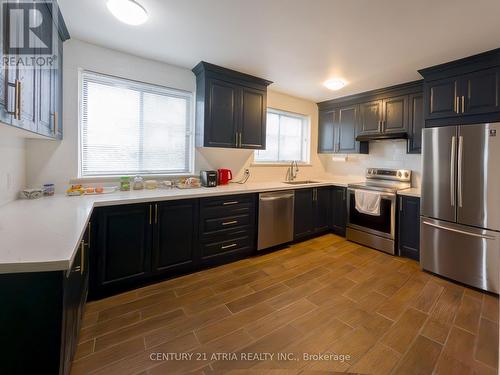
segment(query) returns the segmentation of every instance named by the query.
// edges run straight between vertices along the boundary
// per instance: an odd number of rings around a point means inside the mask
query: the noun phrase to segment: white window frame
[[[79,68],[78,71],[78,128],[78,179],[84,180],[115,179],[123,175],[122,173],[118,174],[83,174],[83,108],[84,104],[83,99],[83,80],[85,74],[98,76],[104,79],[113,80],[114,85],[126,88],[134,88],[146,92],[162,92],[169,95],[179,97],[186,98],[188,102],[188,127],[187,136],[189,137],[187,154],[189,159],[188,170],[183,173],[163,171],[159,173],[133,173],[133,175],[161,177],[188,176],[194,174],[195,164],[195,149],[194,128],[195,124],[194,113],[194,96],[192,92],[144,82],[97,72],[90,70]]]
[[[310,119],[309,115],[302,114],[268,107],[266,113],[271,113],[296,118],[302,120],[302,155],[301,160],[278,160],[268,161],[258,160],[257,157],[258,149],[254,153],[254,159],[253,164],[259,166],[263,166],[270,165],[268,166],[279,165],[286,165],[292,162],[292,161],[296,161],[299,165],[309,165],[310,161],[311,132]]]

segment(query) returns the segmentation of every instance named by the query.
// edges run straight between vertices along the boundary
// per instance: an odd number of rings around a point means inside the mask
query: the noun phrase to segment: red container
[[[233,178],[232,173],[232,171],[228,169],[218,169],[218,185],[227,185],[232,178]]]

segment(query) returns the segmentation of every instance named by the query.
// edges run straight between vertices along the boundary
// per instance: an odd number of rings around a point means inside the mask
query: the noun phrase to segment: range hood
[[[356,137],[356,141],[367,141],[378,140],[399,139],[408,139],[408,133],[406,132],[400,132],[396,133],[383,133],[371,134],[361,135]]]

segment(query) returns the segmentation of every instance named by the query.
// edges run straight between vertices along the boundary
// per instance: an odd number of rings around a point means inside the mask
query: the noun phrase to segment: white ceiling
[[[191,68],[202,60],[265,78],[274,81],[271,89],[316,101],[324,100],[419,79],[418,69],[500,47],[500,0],[138,0],[148,11],[150,18],[143,26],[130,26],[120,23],[107,11],[106,0],[59,0],[61,9],[72,37],[114,49],[184,67]],[[323,81],[336,77],[342,78],[349,83],[343,90],[332,92],[322,86]]]

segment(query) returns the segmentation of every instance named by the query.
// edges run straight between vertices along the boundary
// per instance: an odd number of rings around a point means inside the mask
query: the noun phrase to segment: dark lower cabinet
[[[313,189],[299,189],[295,190],[294,207],[294,239],[298,240],[302,238],[307,237],[313,234],[314,228],[313,218],[314,216],[313,193]]]
[[[68,271],[60,271],[4,274],[0,275],[0,293],[2,301],[0,312],[0,345],[2,349],[2,361],[0,361],[0,374],[53,374],[66,375],[70,374],[71,366],[78,342],[78,338],[86,301],[89,281],[89,238],[86,231],[75,255],[73,263]]]
[[[331,192],[330,187],[299,189],[295,191],[294,216],[294,240],[297,240],[328,231],[331,226]]]
[[[152,254],[152,266],[153,272],[158,274],[180,272],[188,271],[194,268],[196,262],[198,215],[198,204],[197,200],[183,200],[179,201],[159,203],[154,205],[154,222],[155,226],[154,235],[154,242]]]
[[[400,256],[410,258],[419,261],[420,235],[420,199],[416,197],[403,196],[399,196],[399,201],[398,206],[399,211],[398,224],[398,242],[399,254]]]
[[[200,226],[199,231],[200,241],[199,245],[200,249],[200,264],[203,266],[211,266],[225,263],[246,257],[255,250],[256,216],[256,196],[253,194],[247,194],[223,197],[205,198],[200,200]]]
[[[343,187],[333,187],[331,190],[331,201],[332,223],[332,231],[336,234],[342,236],[346,236],[347,207],[347,203],[346,199],[347,195],[347,189]]]
[[[98,257],[97,268],[95,272],[95,282],[102,290],[110,290],[116,287],[134,283],[148,275],[151,271],[151,254],[153,215],[153,209],[151,204],[132,204],[99,208],[96,213],[97,235],[96,251],[91,253]]]

